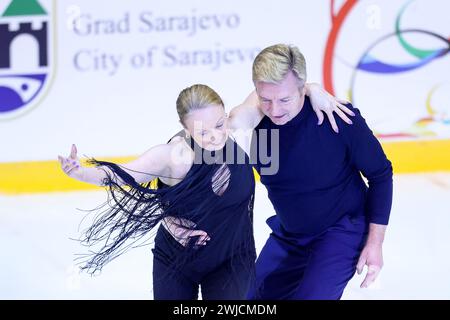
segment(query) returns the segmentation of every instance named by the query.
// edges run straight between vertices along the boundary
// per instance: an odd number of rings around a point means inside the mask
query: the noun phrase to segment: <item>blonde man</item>
[[[297,47],[281,44],[266,48],[256,57],[253,66],[253,81],[256,89],[253,104],[257,104],[264,116],[256,127],[256,141],[260,142],[263,130],[277,131],[279,138],[278,150],[274,150],[268,133],[267,147],[270,153],[279,152],[279,170],[274,174],[262,174],[266,165],[259,158],[256,166],[261,175],[261,181],[265,186],[277,214],[266,220],[272,231],[256,262],[256,283],[247,296],[252,299],[339,299],[356,270],[361,273],[364,265],[368,265],[368,272],[361,286],[366,288],[376,278],[383,264],[382,253],[382,243],[389,218],[392,200],[392,167],[381,147],[358,110],[349,104],[341,109],[348,113],[356,113],[351,126],[340,125],[342,120],[338,118],[340,133],[335,135],[330,124],[319,128],[311,108],[311,101],[305,94],[306,72],[305,59]],[[364,183],[361,174],[368,179],[369,187]]]

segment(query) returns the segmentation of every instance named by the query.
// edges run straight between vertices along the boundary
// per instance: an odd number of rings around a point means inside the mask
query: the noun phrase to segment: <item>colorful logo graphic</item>
[[[450,138],[450,61],[449,57],[450,47],[450,39],[448,35],[441,35],[437,30],[447,27],[445,2],[433,1],[373,2],[347,0],[336,13],[334,1],[331,1],[332,15],[332,28],[327,41],[323,64],[325,88],[334,94],[340,95],[344,90],[353,104],[365,113],[369,112],[374,120],[373,127],[379,138]],[[371,29],[367,27],[368,12],[376,12],[380,21],[379,26]],[[346,82],[346,87],[342,87],[342,82]]]
[[[51,50],[53,46],[52,39],[52,22],[48,10],[52,8],[51,3],[44,8],[38,0],[12,0],[5,6],[0,6],[0,115],[0,119],[10,119],[22,114],[37,104],[38,100],[48,88],[53,69],[52,62],[53,58]]]

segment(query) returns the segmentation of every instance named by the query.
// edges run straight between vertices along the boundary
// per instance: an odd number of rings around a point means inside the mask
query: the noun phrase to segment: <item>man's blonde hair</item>
[[[296,46],[281,44],[277,44],[264,49],[258,54],[253,63],[252,74],[254,84],[258,82],[278,83],[284,79],[289,71],[292,71],[293,73],[300,82],[299,86],[303,86],[306,82],[306,63],[303,55]]]

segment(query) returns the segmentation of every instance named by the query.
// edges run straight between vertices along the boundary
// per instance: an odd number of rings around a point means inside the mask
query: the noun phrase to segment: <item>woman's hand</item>
[[[170,216],[163,219],[162,224],[169,232],[175,240],[185,247],[189,244],[190,238],[198,236],[199,237],[195,244],[196,246],[202,245],[206,245],[210,238],[206,232],[202,230],[194,230],[196,224],[191,221],[186,219],[173,217]]]
[[[334,117],[333,112],[337,112],[335,113],[348,124],[352,124],[352,121],[348,118],[346,114],[353,116],[356,115],[347,107],[344,104],[348,103],[348,101],[338,99],[331,95],[318,84],[312,83],[307,83],[307,94],[310,98],[313,109],[316,114],[318,118],[318,125],[321,125],[323,123],[324,117],[323,113],[325,113],[329,120],[334,131],[338,134],[339,130]]]
[[[62,170],[70,177],[74,178],[78,180],[82,180],[83,176],[83,168],[80,164],[80,162],[77,156],[77,149],[75,145],[73,143],[69,157],[63,157],[59,155],[58,154],[58,159],[61,165]]]

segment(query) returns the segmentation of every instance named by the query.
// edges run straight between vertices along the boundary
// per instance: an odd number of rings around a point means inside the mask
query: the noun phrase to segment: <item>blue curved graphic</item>
[[[24,75],[4,76],[0,76],[0,113],[13,111],[24,106],[34,99],[42,90],[47,76],[46,74],[35,74],[33,75]]]

